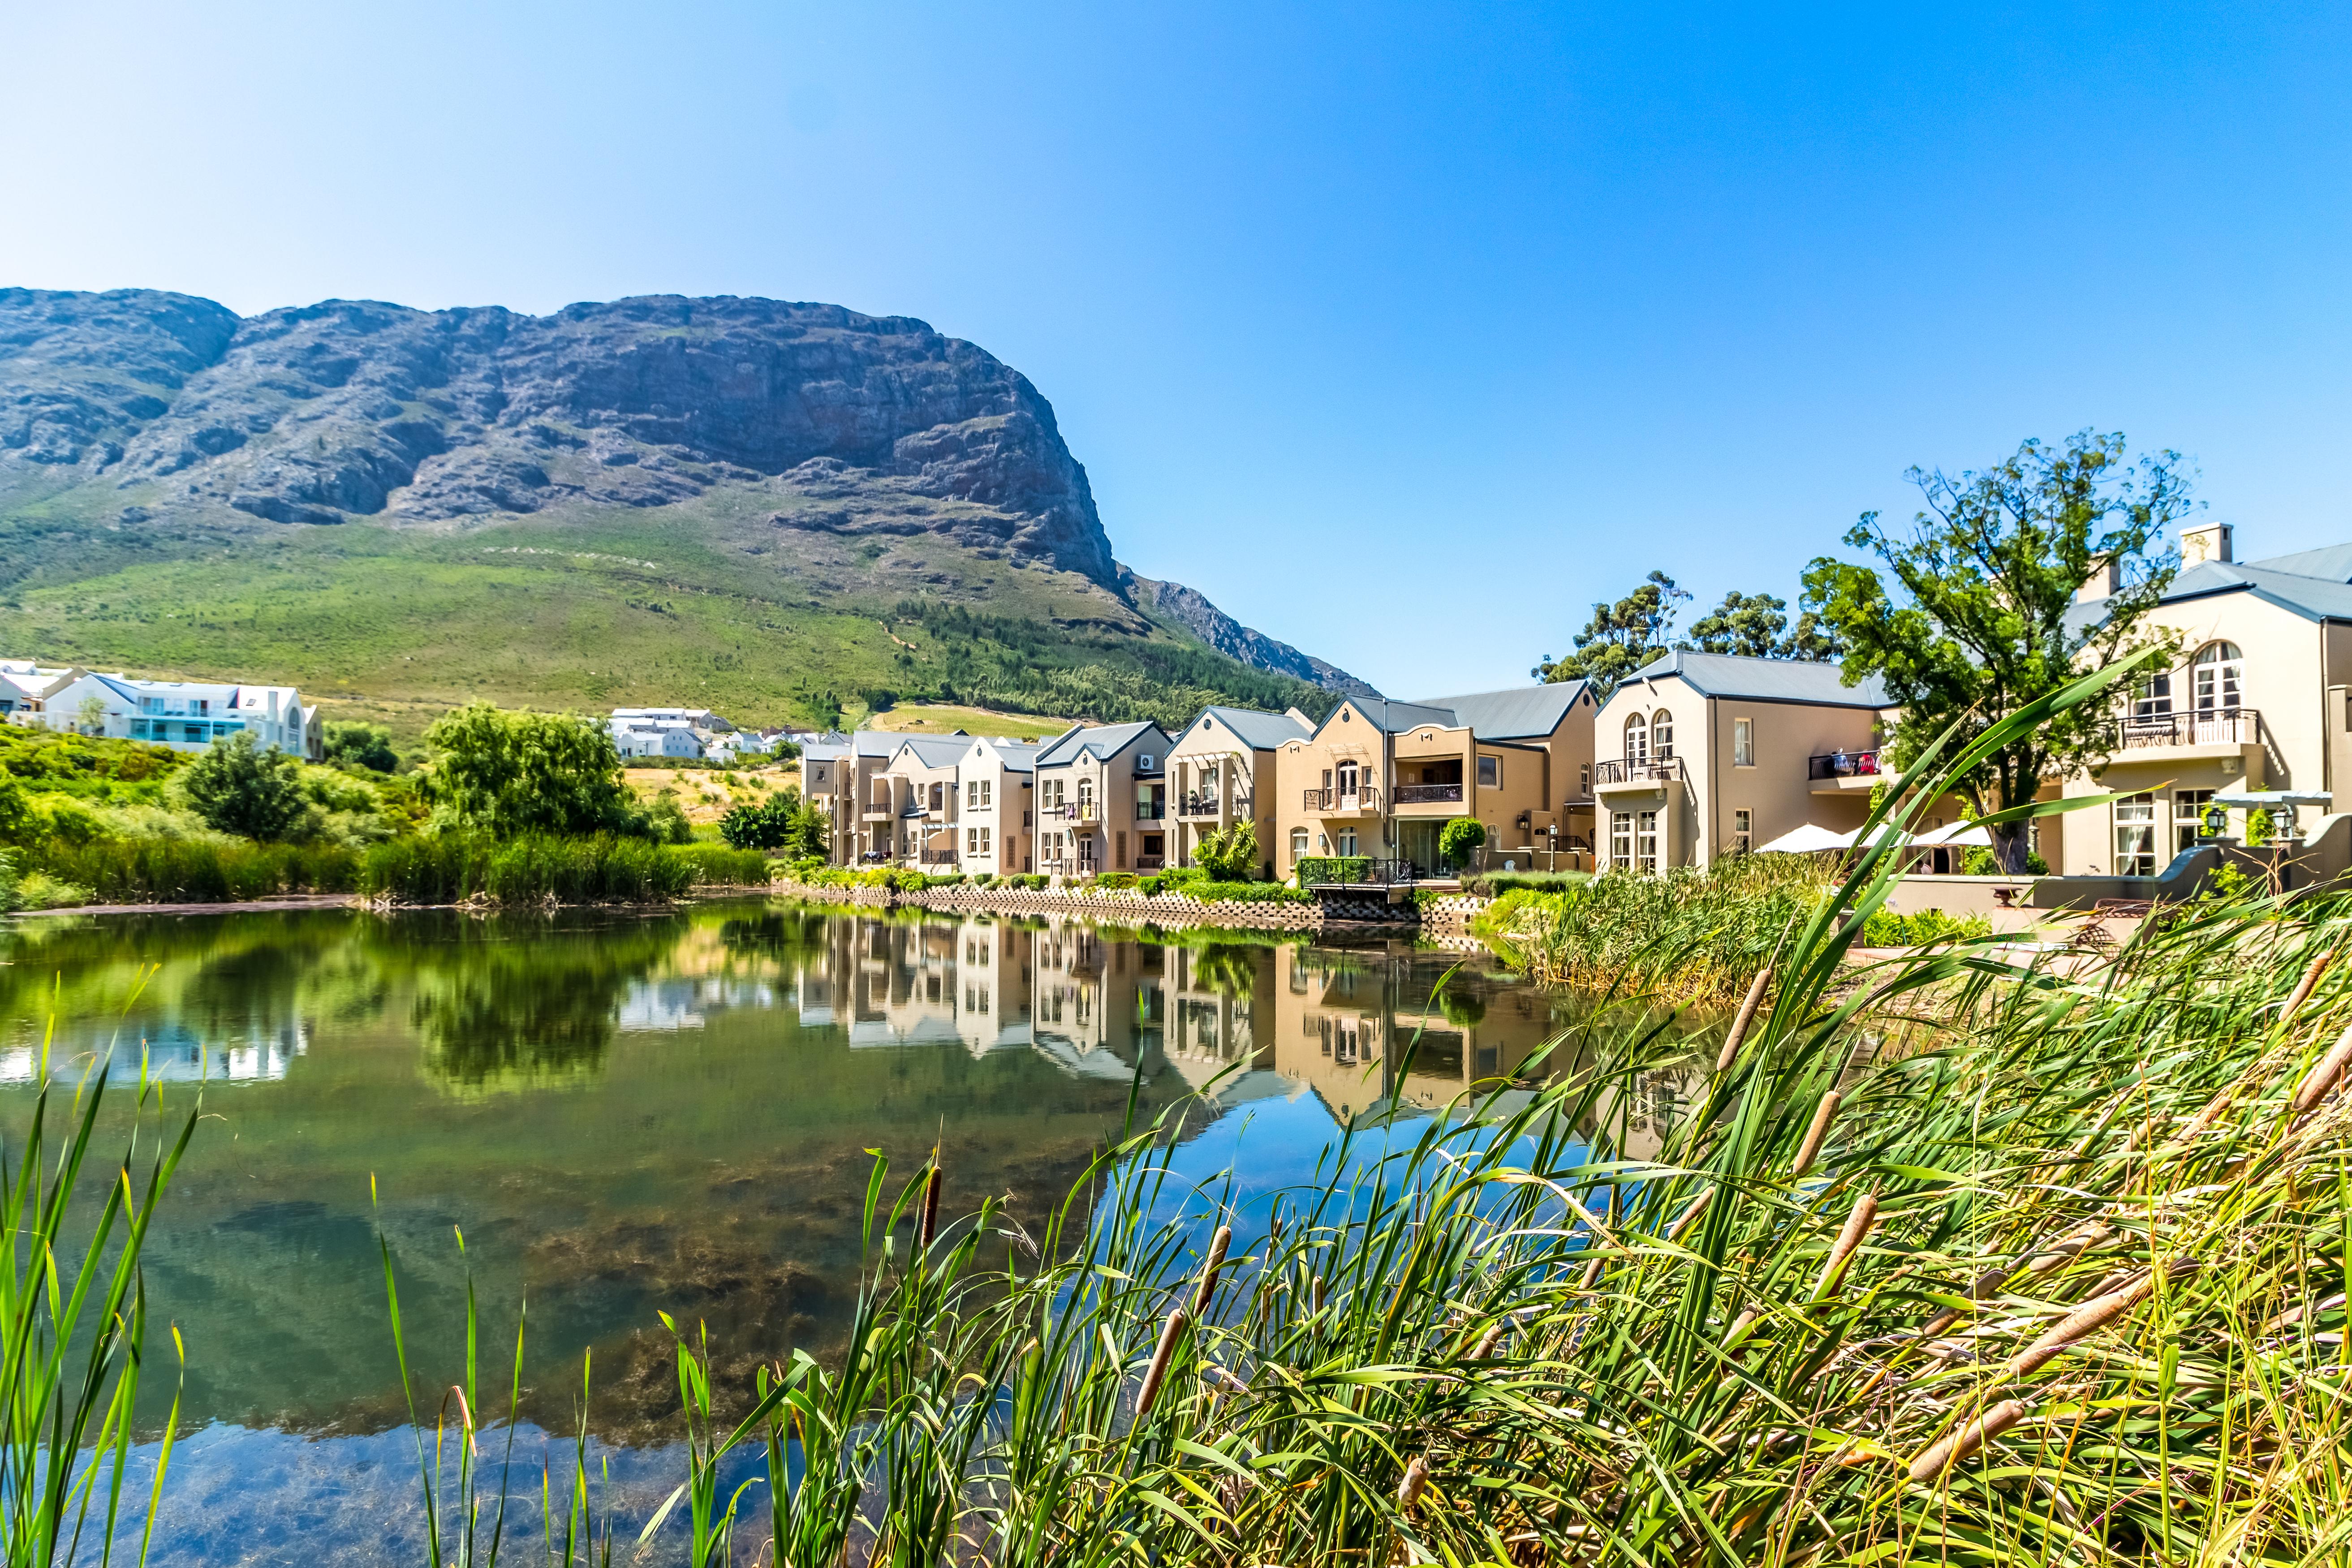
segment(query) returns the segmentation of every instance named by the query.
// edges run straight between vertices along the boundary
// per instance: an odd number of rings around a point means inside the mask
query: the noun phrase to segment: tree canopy
[[[1824,662],[1834,661],[1843,653],[1833,629],[1817,614],[1809,610],[1801,613],[1794,629],[1790,628],[1786,600],[1767,594],[1746,595],[1733,589],[1714,611],[1692,624],[1689,637],[1675,646],[1691,651],[1756,658]]]
[[[643,822],[621,782],[621,759],[611,735],[601,723],[577,716],[501,710],[489,703],[476,703],[438,719],[425,734],[433,753],[433,769],[422,785],[429,799],[457,825],[483,829],[503,838],[525,833],[573,834],[642,831]]]
[[[1602,700],[1627,677],[1667,650],[1667,638],[1679,604],[1692,596],[1663,571],[1653,570],[1643,584],[1613,604],[1596,603],[1585,629],[1576,637],[1571,654],[1556,661],[1547,654],[1530,674],[1546,684],[1584,679]]]
[[[283,837],[304,816],[306,806],[298,762],[275,747],[262,748],[250,730],[215,740],[207,751],[195,757],[180,776],[180,784],[192,809],[214,830],[261,840]]]
[[[1864,513],[1843,542],[1877,558],[1895,591],[1873,566],[1820,557],[1804,573],[1804,602],[1844,645],[1842,675],[1849,686],[1876,675],[1903,715],[1889,741],[1895,766],[1905,767],[1957,721],[1960,743],[2085,672],[2164,643],[2164,636],[2144,623],[2179,569],[2179,553],[2162,543],[2167,528],[2196,509],[2179,456],[2168,449],[2127,462],[2124,437],[2081,432],[2055,447],[2030,438],[2011,457],[1982,471],[1908,470],[1926,504],[1904,539],[1887,532],[1875,511]],[[2111,745],[2117,691],[2105,704],[2085,704],[1997,752],[1956,785],[1979,817],[2033,801],[2043,782],[2102,764]],[[2026,823],[1990,824],[1996,856],[2011,874],[2025,868]],[[2105,591],[2095,606],[2076,610],[2077,591],[2097,579]]]

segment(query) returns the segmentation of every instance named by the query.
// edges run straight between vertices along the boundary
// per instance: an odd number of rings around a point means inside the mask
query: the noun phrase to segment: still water
[[[180,1115],[201,1089],[205,1119],[154,1225],[145,1258],[154,1319],[179,1326],[188,1363],[158,1561],[208,1563],[415,1560],[415,1454],[386,1319],[382,1249],[392,1252],[420,1387],[446,1386],[457,1371],[469,1269],[499,1383],[527,1301],[526,1431],[572,1431],[583,1353],[593,1358],[587,1426],[614,1466],[620,1514],[656,1502],[677,1478],[673,1349],[656,1315],[707,1325],[722,1380],[802,1348],[828,1358],[846,1324],[856,1284],[864,1197],[877,1154],[905,1174],[940,1148],[951,1212],[996,1195],[1033,1231],[1125,1119],[1172,1118],[1183,1172],[1262,1189],[1308,1177],[1345,1124],[1372,1115],[1410,1125],[1480,1081],[1507,1078],[1559,1031],[1565,1005],[1486,960],[1394,942],[1339,947],[1242,940],[1139,940],[1072,922],[889,916],[747,899],[651,914],[586,911],[502,917],[331,910],[20,921],[0,929],[0,1124],[15,1142],[54,1013],[53,1071],[68,1078],[110,1050],[121,1078],[144,1058]]]

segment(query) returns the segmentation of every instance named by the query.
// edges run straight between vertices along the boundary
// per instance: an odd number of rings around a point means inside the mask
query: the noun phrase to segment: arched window
[[[1624,729],[1624,758],[1627,763],[1635,764],[1646,762],[1649,756],[1647,719],[1637,711],[1626,720]]]
[[[2233,712],[2242,706],[2242,657],[2237,645],[2219,640],[2198,650],[2191,663],[2191,679],[2194,706],[2198,712]]]
[[[1655,713],[1651,725],[1651,741],[1653,755],[1657,761],[1668,761],[1674,757],[1674,718],[1669,710],[1660,710]]]

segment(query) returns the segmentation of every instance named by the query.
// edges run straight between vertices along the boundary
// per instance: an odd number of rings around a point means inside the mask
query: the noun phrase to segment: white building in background
[[[17,706],[7,714],[11,721],[56,730],[159,744],[187,752],[205,750],[215,740],[250,731],[258,744],[316,762],[323,755],[323,736],[317,706],[304,704],[294,687],[194,681],[151,680],[74,668],[42,673],[25,661],[5,662],[11,698],[20,700],[26,689],[37,690],[29,706]],[[18,670],[35,673],[37,679],[27,683]]]
[[[661,707],[613,709],[607,726],[622,756],[677,760],[728,760],[743,750],[761,750],[754,737],[744,734],[711,710],[702,708]]]
[[[42,711],[47,693],[79,672],[68,667],[42,667],[33,660],[0,658],[0,720],[20,722],[35,721],[30,717]]]

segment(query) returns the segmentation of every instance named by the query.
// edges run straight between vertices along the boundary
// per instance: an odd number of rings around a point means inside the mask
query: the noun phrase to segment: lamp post
[[[2205,837],[2210,839],[2220,839],[2227,830],[2227,810],[2216,801],[2209,801],[2202,815],[2202,823]]]

